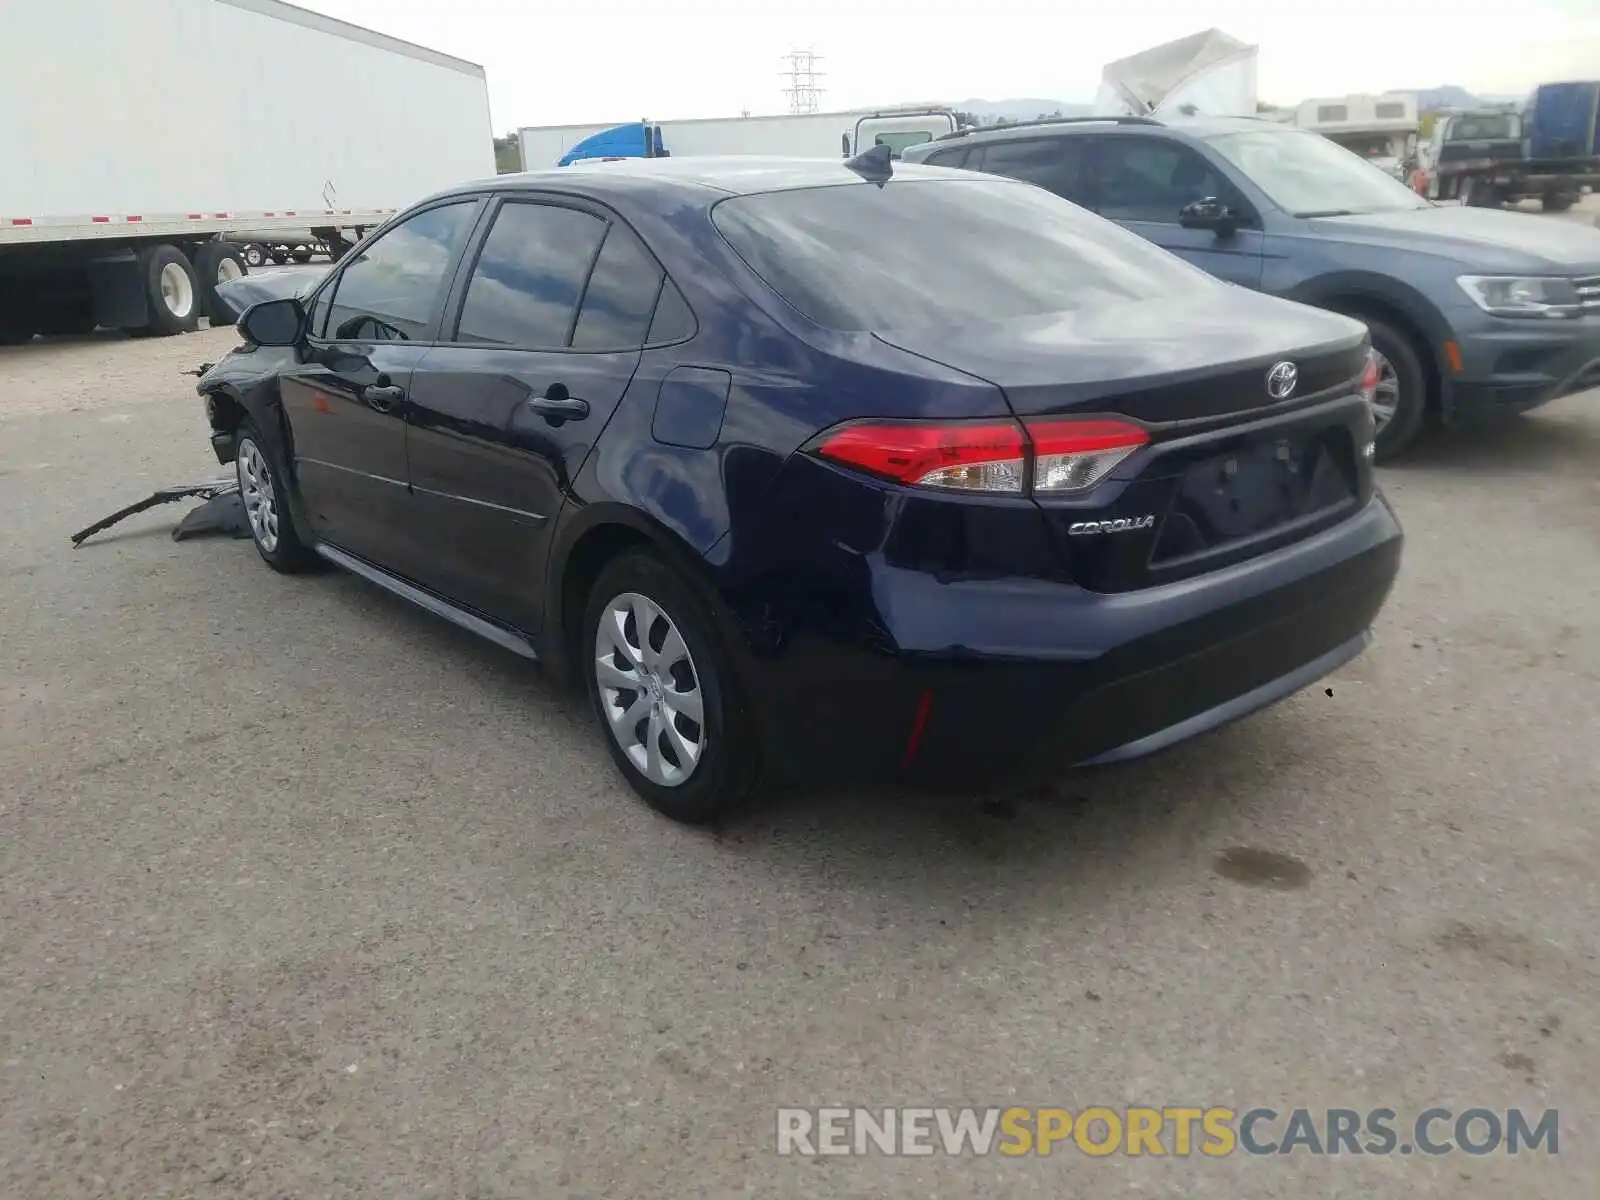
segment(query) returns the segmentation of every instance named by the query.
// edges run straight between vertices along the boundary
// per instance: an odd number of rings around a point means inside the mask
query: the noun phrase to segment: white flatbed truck
[[[201,318],[232,316],[214,297],[214,286],[247,270],[239,248],[227,235],[278,236],[283,244],[321,243],[336,255],[397,210],[439,188],[495,173],[487,90],[483,67],[274,0],[50,0],[0,15],[0,106],[11,115],[0,128],[0,343],[108,327],[161,335],[193,330]]]

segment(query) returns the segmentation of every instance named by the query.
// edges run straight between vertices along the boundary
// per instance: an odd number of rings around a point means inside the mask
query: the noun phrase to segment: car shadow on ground
[[[1064,888],[1084,896],[1121,887],[1154,888],[1173,875],[1205,871],[1213,855],[1237,842],[1254,847],[1250,829],[1252,809],[1271,808],[1273,823],[1316,827],[1315,798],[1293,785],[1297,763],[1318,755],[1318,738],[1332,746],[1340,731],[1280,705],[1143,761],[1061,772],[1047,785],[1019,789],[1005,784],[954,794],[893,787],[763,788],[727,818],[704,828],[688,829],[651,816],[608,761],[608,750],[581,688],[558,683],[547,671],[360,580],[330,572],[340,588],[381,607],[386,619],[455,660],[496,704],[524,705],[548,738],[559,739],[603,768],[614,782],[594,797],[594,803],[632,806],[648,820],[659,819],[664,840],[681,834],[809,891],[841,888],[899,892],[902,899],[946,910],[979,891],[1010,906],[1034,894],[1047,909],[1058,905]],[[1265,846],[1269,855],[1293,847]]]
[[[1485,475],[1526,473],[1530,470],[1581,467],[1587,471],[1600,457],[1600,436],[1592,426],[1569,418],[1559,411],[1536,412],[1461,430],[1434,430],[1400,460],[1382,469],[1402,476],[1414,473],[1467,471]],[[1600,392],[1590,392],[1578,400],[1600,403]]]

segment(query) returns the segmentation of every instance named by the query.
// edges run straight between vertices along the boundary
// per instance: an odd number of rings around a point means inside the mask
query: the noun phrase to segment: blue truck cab
[[[1600,81],[1549,82],[1536,88],[1530,97],[1524,116],[1524,131],[1528,158],[1532,160],[1573,161],[1600,159],[1600,98]]]

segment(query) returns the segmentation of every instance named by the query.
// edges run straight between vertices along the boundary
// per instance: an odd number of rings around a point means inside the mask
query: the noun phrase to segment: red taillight
[[[1020,426],[1009,420],[941,423],[867,422],[846,426],[827,436],[817,450],[821,456],[904,484],[978,491],[1020,493],[1023,489],[1024,437]]]
[[[1380,372],[1375,352],[1369,349],[1361,381],[1361,390],[1365,398],[1371,403],[1380,379]]]
[[[1148,434],[1138,425],[1111,419],[1040,418],[1022,421],[941,422],[869,421],[845,426],[824,437],[816,452],[823,457],[907,485],[973,492],[1022,494],[1026,490],[1050,494],[1072,493],[1091,487],[1127,456],[1148,442]]]

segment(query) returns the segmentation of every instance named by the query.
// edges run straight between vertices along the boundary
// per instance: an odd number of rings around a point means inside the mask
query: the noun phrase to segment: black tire
[[[160,244],[143,248],[138,253],[138,266],[145,293],[150,320],[142,331],[156,335],[171,335],[196,330],[202,311],[201,288],[193,266],[175,246]],[[175,299],[183,305],[181,311],[169,304],[163,293],[163,277],[174,271],[170,277],[177,280],[181,272],[180,295]]]
[[[1428,378],[1418,351],[1410,337],[1383,321],[1358,315],[1367,324],[1374,349],[1386,359],[1393,368],[1399,390],[1399,396],[1395,414],[1375,436],[1375,460],[1380,463],[1393,461],[1414,445],[1424,427],[1428,402]]]
[[[235,466],[253,543],[262,559],[275,570],[285,573],[299,573],[311,569],[319,560],[299,537],[288,508],[287,474],[272,442],[264,438],[251,420],[246,417],[237,428]],[[270,489],[270,503],[274,506],[272,522],[259,524],[252,516],[252,486],[257,487],[263,477]]]
[[[260,244],[251,243],[242,247],[241,253],[243,260],[248,268],[254,269],[267,264],[268,258],[264,249]]]
[[[758,758],[733,660],[709,606],[696,587],[654,552],[638,550],[619,555],[602,569],[586,602],[578,658],[600,735],[627,782],[651,807],[673,820],[700,825],[723,816],[747,797],[755,782]],[[624,751],[614,731],[598,676],[596,644],[602,618],[614,600],[627,592],[647,597],[682,637],[693,672],[663,668],[680,689],[693,679],[701,697],[704,720],[699,729],[701,754],[685,780],[668,786],[650,779]],[[644,690],[615,693],[620,704],[646,699]],[[676,724],[680,737],[695,724]],[[633,727],[649,729],[647,715]],[[636,623],[630,623],[635,641],[641,637]],[[660,622],[652,622],[657,633],[664,632]]]
[[[1546,194],[1542,199],[1541,203],[1543,212],[1556,213],[1566,212],[1572,208],[1578,197],[1570,194]]]
[[[230,306],[219,297],[216,288],[224,275],[233,278],[248,273],[248,265],[237,247],[224,241],[211,241],[201,245],[194,256],[193,264],[200,283],[204,313],[213,326],[235,324],[237,315]]]
[[[1498,208],[1503,206],[1504,197],[1493,184],[1472,176],[1463,177],[1460,187],[1460,193],[1465,207]]]

